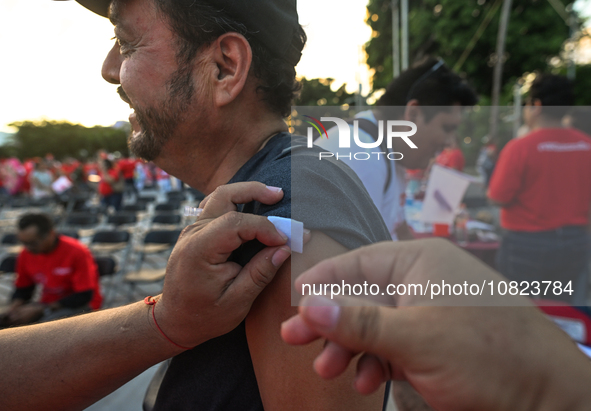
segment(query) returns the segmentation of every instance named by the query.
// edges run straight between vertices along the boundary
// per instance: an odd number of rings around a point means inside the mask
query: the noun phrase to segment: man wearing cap
[[[279,335],[280,323],[297,312],[292,306],[291,277],[320,260],[369,243],[389,239],[389,234],[371,200],[351,170],[337,162],[318,162],[318,148],[308,149],[304,139],[292,138],[283,119],[290,113],[291,102],[298,89],[294,67],[299,60],[306,38],[298,20],[295,1],[165,0],[93,1],[77,0],[94,11],[109,18],[115,26],[116,43],[103,64],[102,74],[107,81],[119,85],[118,94],[132,107],[130,148],[138,156],[150,161],[215,200],[218,187],[228,183],[254,180],[284,190],[284,198],[271,207],[253,201],[237,207],[244,213],[292,218],[303,222],[313,233],[302,254],[284,264],[273,281],[255,302],[245,321],[229,333],[206,342],[173,358],[159,390],[154,409],[253,410],[351,409],[378,410],[382,407],[383,390],[372,397],[362,397],[353,390],[346,376],[330,382],[323,382],[305,365],[315,357],[321,345],[295,349],[284,344]],[[230,260],[244,266],[262,247],[259,243],[249,242],[230,256]],[[176,266],[178,270],[192,270],[198,259],[192,255],[193,261]],[[182,244],[175,248],[176,255],[185,255]],[[170,262],[167,275],[171,275]]]

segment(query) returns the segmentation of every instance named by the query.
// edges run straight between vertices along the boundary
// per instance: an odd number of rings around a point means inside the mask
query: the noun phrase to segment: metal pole
[[[499,106],[499,100],[502,78],[503,60],[505,49],[506,34],[510,15],[512,0],[504,0],[500,18],[496,49],[496,63],[494,68],[492,98],[491,105],[490,128],[489,134],[491,141],[496,138],[498,122]]]
[[[521,109],[522,111],[521,102],[521,85],[518,81],[514,86],[514,113],[513,134],[513,138],[517,138],[517,137],[521,123]]]
[[[392,30],[393,64],[393,75],[396,79],[400,74],[400,32],[400,24],[399,13],[398,0],[392,0]]]
[[[408,4],[408,0],[401,0],[401,4],[402,36],[402,46],[401,44],[402,58],[401,56],[402,61],[401,66],[402,70],[406,70],[409,65],[409,33],[408,10],[409,12]]]
[[[569,5],[567,11],[569,15],[568,19],[568,23],[570,30],[570,37],[569,41],[571,49],[568,52],[567,78],[570,80],[574,80],[576,76],[576,66],[575,57],[576,49],[575,36],[577,31],[576,16],[571,4]]]

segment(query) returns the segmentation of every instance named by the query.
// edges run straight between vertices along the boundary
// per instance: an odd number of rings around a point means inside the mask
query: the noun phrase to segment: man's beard
[[[133,154],[148,161],[152,161],[158,157],[165,143],[173,134],[179,123],[183,120],[186,109],[189,104],[194,93],[194,87],[190,66],[184,65],[175,72],[169,81],[168,87],[169,95],[164,101],[154,106],[145,108],[135,107],[136,119],[141,128],[140,133],[133,138],[133,130],[128,139],[128,147]],[[125,92],[121,90],[120,94]]]

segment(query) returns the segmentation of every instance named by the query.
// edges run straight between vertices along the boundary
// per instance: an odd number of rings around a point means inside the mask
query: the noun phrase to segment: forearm
[[[11,311],[25,304],[26,302],[25,300],[16,298],[18,299],[13,299],[10,306],[10,310],[8,311]]]
[[[141,302],[127,306],[62,320],[31,326],[4,330],[0,332],[0,363],[4,364],[0,382],[5,395],[0,396],[0,409],[66,410],[71,409],[82,409],[111,392],[147,368],[182,351],[159,335],[153,324],[149,307]]]

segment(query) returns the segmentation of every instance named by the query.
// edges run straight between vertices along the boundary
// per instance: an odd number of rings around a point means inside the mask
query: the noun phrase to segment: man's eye
[[[457,130],[457,126],[453,125],[453,126],[448,125],[444,125],[443,128],[446,133],[452,133],[456,131]]]

